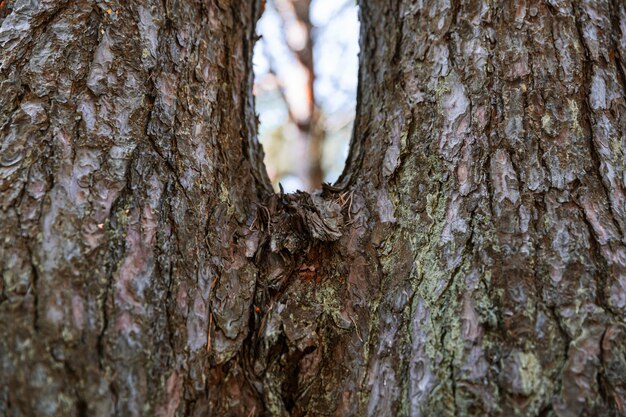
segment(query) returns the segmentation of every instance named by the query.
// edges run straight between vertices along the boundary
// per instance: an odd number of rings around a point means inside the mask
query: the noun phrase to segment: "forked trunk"
[[[357,114],[350,156],[341,181],[317,194],[272,195],[258,144],[251,91],[254,26],[262,4],[244,0],[49,0],[8,0],[0,5],[0,231],[0,416],[601,416],[626,415],[626,6],[620,1],[361,1],[361,66]]]

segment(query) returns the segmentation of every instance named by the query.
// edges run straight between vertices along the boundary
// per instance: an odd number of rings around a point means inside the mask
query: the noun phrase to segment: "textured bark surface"
[[[0,231],[0,416],[486,416],[626,416],[626,6],[620,1],[363,1],[359,98],[351,154],[340,183],[315,194],[272,195],[256,140],[251,84],[251,55],[260,4],[244,0],[6,1],[0,12]]]

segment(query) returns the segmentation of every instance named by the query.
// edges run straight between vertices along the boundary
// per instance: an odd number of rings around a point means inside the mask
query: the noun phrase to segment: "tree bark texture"
[[[626,416],[626,6],[621,0],[545,1],[428,0],[362,1],[358,104],[350,157],[340,182],[317,193],[273,194],[262,164],[251,92],[254,24],[263,6],[252,0],[196,0],[8,0],[0,12],[0,231],[0,416]]]

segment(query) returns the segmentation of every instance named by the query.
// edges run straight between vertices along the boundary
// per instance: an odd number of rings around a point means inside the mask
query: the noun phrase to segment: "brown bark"
[[[13,416],[319,416],[603,416],[626,415],[626,161],[626,7],[619,1],[427,1],[363,2],[359,98],[350,158],[340,183],[317,194],[272,195],[262,164],[262,153],[256,142],[251,86],[251,52],[260,3],[243,1],[8,1],[1,15],[0,112],[0,268],[0,415]]]

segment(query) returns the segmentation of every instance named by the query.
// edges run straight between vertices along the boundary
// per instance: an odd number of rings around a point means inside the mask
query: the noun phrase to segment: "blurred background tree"
[[[321,181],[333,183],[342,172],[347,154],[355,111],[358,61],[358,39],[359,27],[356,2],[352,0],[339,1],[323,0],[268,0],[263,15],[257,24],[257,33],[261,37],[256,44],[254,55],[256,109],[260,117],[259,138],[264,147],[266,169],[276,190],[280,181],[287,193],[298,189],[310,191],[321,186]]]

